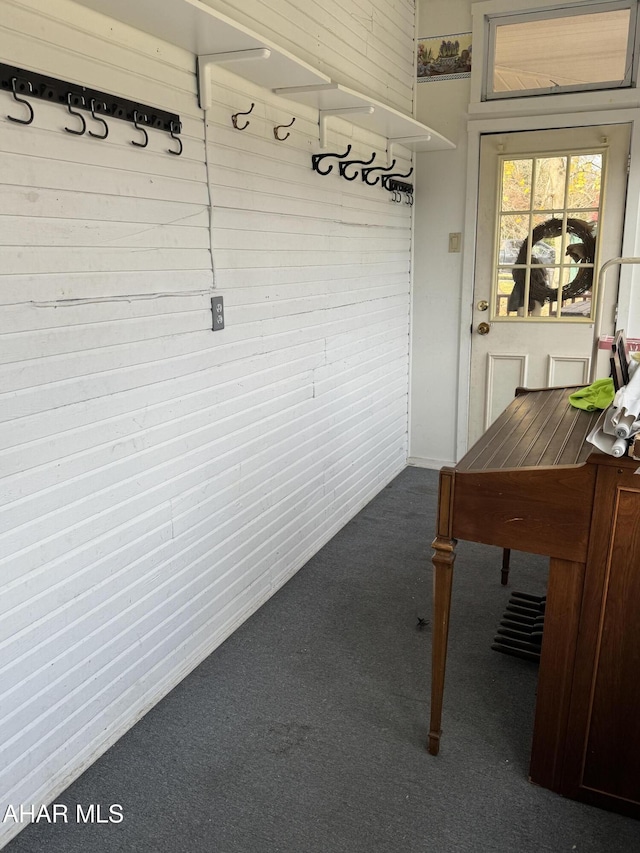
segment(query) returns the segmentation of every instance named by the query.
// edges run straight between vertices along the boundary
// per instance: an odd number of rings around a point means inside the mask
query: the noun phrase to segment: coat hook
[[[369,180],[369,174],[374,171],[384,171],[388,172],[394,168],[396,162],[395,158],[388,167],[374,167],[362,170],[361,173],[362,178],[367,184],[372,186],[377,184],[380,180],[380,176],[376,176],[374,181]]]
[[[333,164],[329,165],[328,169],[323,171],[318,168],[318,164],[323,158],[330,157],[341,159],[349,155],[352,146],[349,143],[346,150],[343,154],[332,153],[320,154],[312,154],[312,168],[321,175],[327,175],[333,170]]]
[[[285,136],[281,137],[279,134],[279,129],[284,128],[291,127],[297,118],[293,117],[290,123],[274,126],[273,131],[275,139],[279,141],[284,141],[290,136],[290,132],[287,132]]]
[[[387,174],[382,177],[382,184],[384,188],[389,189],[388,182],[393,179],[409,177],[413,172],[413,168],[412,166],[406,174],[401,174],[397,173],[393,174]]]
[[[170,134],[171,138],[176,140],[179,144],[179,149],[177,150],[167,149],[170,154],[173,154],[178,156],[182,154],[183,148],[183,144],[181,139],[176,134],[176,128],[178,133],[180,133],[182,129],[182,124],[179,120],[177,123],[171,120],[170,125]]]
[[[89,130],[89,135],[95,138],[104,139],[108,136],[109,130],[108,126],[105,120],[96,115],[96,109],[100,108],[100,103],[95,101],[97,100],[92,97],[90,104],[91,115],[94,120],[103,124],[105,133],[101,134]],[[106,104],[102,103],[102,108],[106,109]]]
[[[357,160],[341,161],[339,164],[339,168],[340,176],[351,182],[356,179],[359,173],[357,170],[352,176],[346,175],[346,168],[350,165],[354,164],[369,165],[375,161],[376,153],[372,151],[372,157],[368,160]]]
[[[133,118],[133,122],[135,127],[143,133],[144,137],[144,142],[137,142],[133,140],[130,143],[138,147],[146,147],[148,144],[148,134],[146,130],[138,124],[138,111],[134,109]],[[143,121],[147,121],[147,115],[141,115],[140,117]]]
[[[253,101],[249,110],[245,112],[239,112],[231,116],[232,122],[234,128],[239,130],[243,130],[251,123],[247,120],[242,127],[238,126],[237,120],[239,115],[249,115],[253,111],[255,104]]]
[[[18,97],[16,89],[17,78],[12,76],[11,83],[14,99],[18,102],[23,104],[28,108],[30,116],[28,119],[22,119],[7,115],[8,119],[14,122],[27,125],[32,123],[34,119],[34,111],[30,103],[25,99]],[[32,93],[33,89],[31,82],[27,80],[25,81],[29,88],[29,92]]]
[[[82,126],[79,130],[72,129],[65,126],[65,131],[75,135],[83,135],[86,130],[86,122],[83,115],[79,112],[74,111],[72,108],[72,92],[67,92],[67,100],[68,110],[71,115],[80,119]],[[81,101],[84,105],[84,96],[77,96]]]

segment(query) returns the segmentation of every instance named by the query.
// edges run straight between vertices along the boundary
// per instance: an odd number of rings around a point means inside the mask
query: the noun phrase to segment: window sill
[[[468,118],[499,118],[576,113],[629,108],[638,108],[640,104],[640,91],[636,87],[627,89],[594,91],[586,92],[496,99],[488,101],[470,103],[468,110]]]

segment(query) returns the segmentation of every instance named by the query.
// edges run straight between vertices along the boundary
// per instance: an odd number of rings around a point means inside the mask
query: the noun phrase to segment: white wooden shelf
[[[329,77],[287,51],[198,0],[74,0],[80,4],[198,55],[200,105],[206,109],[211,99],[210,66],[221,65],[253,83],[273,91],[283,97],[315,107],[320,111],[320,139],[322,148],[326,137],[326,119],[331,115],[340,115],[355,125],[376,133],[411,150],[422,151],[453,149],[455,144],[417,120],[363,94],[331,81]]]
[[[238,52],[259,50],[267,52],[268,56],[256,59],[249,57],[247,62],[239,61],[237,56],[228,59],[220,58],[217,63],[228,68],[243,78],[268,89],[291,85],[306,85],[329,82],[330,78],[278,46],[228,17],[197,0],[74,0],[83,5],[200,56],[234,54]]]
[[[321,114],[325,111],[339,115],[342,111],[345,118],[354,124],[385,137],[391,142],[398,143],[414,151],[442,150],[456,148],[455,144],[415,119],[365,95],[333,82],[302,86],[290,86],[274,89],[277,94],[308,105],[317,107]],[[350,108],[360,112],[349,113]],[[369,112],[365,111],[367,107],[371,108]]]

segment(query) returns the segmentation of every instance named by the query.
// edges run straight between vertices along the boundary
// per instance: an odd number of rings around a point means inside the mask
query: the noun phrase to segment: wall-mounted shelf
[[[391,142],[396,142],[414,151],[436,151],[457,147],[443,136],[415,119],[363,94],[336,83],[321,83],[309,86],[289,86],[274,90],[279,95],[318,108],[321,114],[325,110],[345,110],[345,117],[353,124],[384,136]],[[348,110],[358,111],[350,116]]]
[[[331,114],[342,115],[355,125],[371,131],[414,151],[455,149],[455,144],[415,119],[365,95],[331,81],[329,77],[297,57],[228,17],[197,0],[74,0],[82,5],[192,52],[199,57],[199,95],[202,108],[206,108],[210,99],[210,66],[217,65],[228,68],[243,78],[289,99],[315,107],[320,111],[321,146],[324,142],[326,118]]]
[[[185,49],[199,56],[230,55],[227,59],[221,57],[217,62],[245,79],[269,89],[292,85],[308,85],[329,82],[330,78],[278,46],[228,17],[197,0],[74,0],[82,5]],[[238,61],[237,52],[262,50],[269,54],[248,62]]]
[[[398,143],[414,151],[442,150],[455,148],[455,144],[422,123],[368,96],[345,87],[337,83],[331,82],[306,86],[290,86],[274,89],[277,94],[317,108],[322,113],[324,111],[345,110],[344,116],[352,123],[387,138],[391,142]],[[350,114],[351,109],[359,111]]]

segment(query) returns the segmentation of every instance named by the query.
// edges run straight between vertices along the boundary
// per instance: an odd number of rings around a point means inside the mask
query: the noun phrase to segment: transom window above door
[[[483,99],[506,98],[633,86],[633,58],[636,29],[637,0],[581,0],[553,9],[488,16],[487,51]]]
[[[593,290],[594,271],[597,260],[597,238],[601,212],[601,200],[606,151],[555,152],[543,155],[500,157],[498,175],[499,179],[492,308],[492,320],[592,322],[594,309]]]

